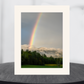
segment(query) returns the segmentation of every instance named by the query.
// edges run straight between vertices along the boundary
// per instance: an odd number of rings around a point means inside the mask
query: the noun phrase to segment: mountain
[[[53,56],[51,57],[57,58],[62,57],[62,49],[50,48],[43,47],[37,48],[33,45],[31,46],[24,44],[25,45],[21,45],[21,49],[25,50],[24,51],[28,49],[31,51],[36,51],[40,53],[42,56],[44,54],[48,57]],[[30,47],[31,47],[31,48],[30,49]]]

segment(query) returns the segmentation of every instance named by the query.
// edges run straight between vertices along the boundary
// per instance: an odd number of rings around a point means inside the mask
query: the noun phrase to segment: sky
[[[34,40],[33,44],[34,46],[39,48],[40,47],[55,48],[61,48],[62,50],[62,13],[58,13],[54,12],[56,13],[42,13],[42,14],[40,19],[35,33]],[[34,13],[36,12],[32,13],[27,13],[27,12],[25,13],[21,13],[21,45],[27,44],[28,45],[29,45],[30,40],[34,26],[39,14],[40,13]]]

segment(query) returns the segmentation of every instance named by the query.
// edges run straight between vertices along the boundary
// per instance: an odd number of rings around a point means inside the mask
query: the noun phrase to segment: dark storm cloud
[[[42,47],[46,46],[47,47],[51,47],[62,48],[62,13],[43,13],[40,21],[38,27],[36,35],[35,43],[37,47],[37,45],[41,46],[40,45],[41,42],[44,46]]]
[[[33,29],[35,23],[38,16],[38,13],[33,13],[35,14],[31,13],[21,13],[21,44],[28,44],[31,37],[31,33]]]

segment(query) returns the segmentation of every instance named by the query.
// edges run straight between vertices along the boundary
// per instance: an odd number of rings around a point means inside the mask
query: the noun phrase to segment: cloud
[[[58,48],[57,49],[55,48],[49,48],[43,47],[37,48],[33,45],[32,44],[30,51],[36,51],[40,53],[42,56],[44,54],[49,57],[52,56],[52,57],[57,58],[62,57],[62,49]],[[24,51],[28,49],[29,49],[30,46],[25,44],[23,45],[21,45],[21,49],[25,50]]]

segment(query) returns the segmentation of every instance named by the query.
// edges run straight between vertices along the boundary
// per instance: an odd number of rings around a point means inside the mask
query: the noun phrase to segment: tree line
[[[21,65],[39,65],[52,64],[62,64],[63,59],[61,58],[53,58],[52,56],[48,57],[44,54],[45,55],[42,55],[39,53],[35,51],[31,51],[27,50],[25,52],[22,48],[21,51]]]

